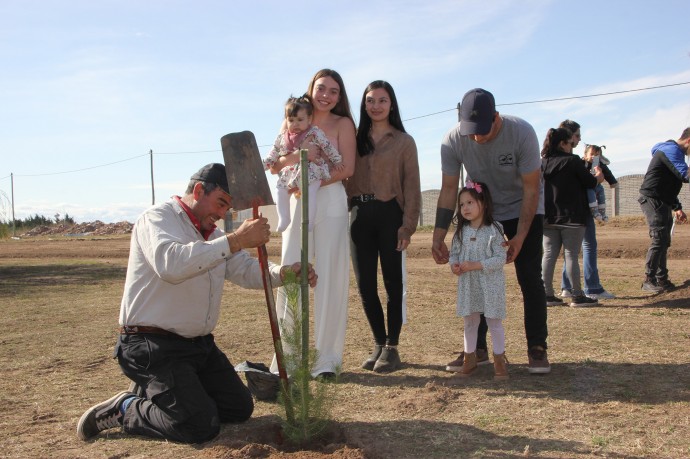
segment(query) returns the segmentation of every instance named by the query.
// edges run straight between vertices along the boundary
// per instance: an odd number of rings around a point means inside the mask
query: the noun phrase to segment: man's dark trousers
[[[124,431],[129,433],[187,443],[200,443],[214,438],[220,431],[220,422],[241,422],[249,418],[254,410],[252,395],[236,373],[233,366],[224,354],[217,347],[212,334],[192,339],[166,335],[141,333],[143,334],[120,335],[115,352],[123,373],[145,390],[146,398],[137,398],[129,406],[124,415]]]

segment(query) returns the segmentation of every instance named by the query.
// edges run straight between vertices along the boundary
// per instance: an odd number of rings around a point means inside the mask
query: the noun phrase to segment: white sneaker
[[[615,295],[605,290],[600,293],[595,293],[587,294],[586,296],[592,299],[600,300],[604,300],[615,299],[616,297]]]
[[[606,207],[605,205],[601,205],[598,209],[603,222],[606,223],[609,221],[609,218],[606,212]]]
[[[573,296],[571,291],[569,290],[563,289],[560,296],[562,297],[560,298],[572,298]]]

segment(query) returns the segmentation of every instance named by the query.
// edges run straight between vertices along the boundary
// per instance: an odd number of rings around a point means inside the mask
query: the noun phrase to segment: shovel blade
[[[245,131],[237,133],[231,133],[221,137],[221,143],[229,189],[232,200],[232,207],[236,211],[274,204],[273,199],[268,183],[258,147],[253,133],[249,131]]]

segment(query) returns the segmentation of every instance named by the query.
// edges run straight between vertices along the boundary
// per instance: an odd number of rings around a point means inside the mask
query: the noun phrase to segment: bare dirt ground
[[[437,266],[430,258],[431,233],[417,233],[408,252],[409,292],[408,324],[403,328],[400,350],[404,368],[390,375],[378,375],[358,368],[370,350],[370,334],[352,278],[345,354],[329,436],[309,449],[296,450],[281,439],[279,405],[257,401],[254,417],[244,424],[224,426],[219,437],[202,445],[183,445],[128,436],[116,428],[89,442],[80,442],[75,435],[76,422],[86,408],[127,387],[127,382],[111,357],[128,253],[128,236],[46,236],[0,241],[0,393],[0,457],[60,457],[320,458],[507,457],[571,458],[690,457],[690,262],[690,225],[677,227],[669,257],[671,278],[680,287],[673,292],[650,296],[640,290],[648,238],[642,219],[623,219],[598,228],[600,269],[604,286],[619,297],[594,308],[578,309],[559,307],[549,309],[549,356],[554,369],[549,376],[528,375],[521,300],[512,265],[507,267],[509,316],[505,324],[511,380],[494,383],[491,367],[482,367],[476,376],[458,385],[442,369],[462,348],[462,319],[455,316],[455,284],[447,266]],[[215,340],[235,364],[245,360],[269,362],[273,351],[262,291],[247,291],[227,284]],[[269,246],[270,257],[277,262],[280,238],[275,237]]]

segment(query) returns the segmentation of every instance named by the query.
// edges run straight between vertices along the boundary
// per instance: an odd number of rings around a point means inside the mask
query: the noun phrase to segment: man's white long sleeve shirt
[[[213,331],[218,321],[224,281],[228,280],[242,287],[257,289],[264,288],[259,261],[243,250],[232,253],[225,233],[218,228],[205,240],[195,227],[182,207],[174,200],[149,208],[137,221],[132,232],[128,265],[119,321],[121,326],[151,326],[158,327],[188,338],[206,335]],[[281,285],[279,266],[270,264],[269,271],[273,287]]]

